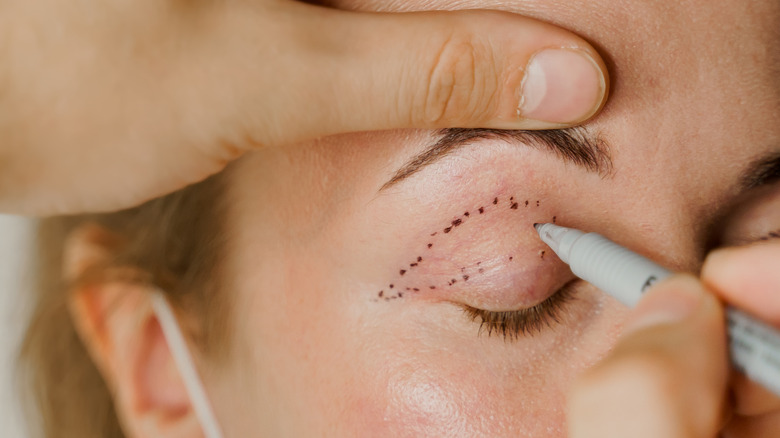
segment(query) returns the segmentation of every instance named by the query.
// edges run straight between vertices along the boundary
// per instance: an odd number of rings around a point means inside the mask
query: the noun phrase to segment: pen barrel
[[[655,283],[673,274],[672,272],[648,259],[616,244],[602,236],[595,233],[588,233],[580,236],[572,242],[568,250],[570,267],[573,273],[630,307],[634,307],[644,293]],[[780,331],[735,308],[726,307],[726,314],[730,361],[735,369],[741,372],[747,377],[780,397]]]
[[[731,362],[735,369],[741,372],[747,377],[780,397],[780,334],[776,329],[757,320],[737,309],[730,307],[726,309],[727,327]]]
[[[629,250],[615,243],[596,233],[588,233],[579,237],[569,248],[569,265],[574,274],[592,284],[629,307],[634,307],[646,290],[655,283],[671,275],[672,272],[648,259]]]
[[[669,276],[673,273],[650,260],[627,249],[595,233],[585,234],[579,230],[544,223],[537,229],[542,237],[578,277],[592,284],[629,307],[634,307],[643,295],[653,284]],[[732,366],[753,381],[780,397],[780,330],[766,324],[735,308],[727,307],[725,311],[729,341],[729,353]]]

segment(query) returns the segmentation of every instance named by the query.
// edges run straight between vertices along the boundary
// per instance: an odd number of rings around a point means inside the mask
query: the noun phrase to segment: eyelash
[[[573,281],[564,286],[541,303],[529,308],[515,311],[502,311],[498,312],[485,310],[465,305],[462,305],[464,312],[471,321],[480,323],[479,334],[487,332],[488,338],[494,334],[502,336],[506,340],[514,340],[522,336],[531,336],[541,332],[544,328],[548,328],[561,323],[565,306],[576,297],[571,287]]]

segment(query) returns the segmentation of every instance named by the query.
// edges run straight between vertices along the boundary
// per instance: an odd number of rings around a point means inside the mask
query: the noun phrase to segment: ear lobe
[[[202,436],[202,432],[152,306],[150,295],[152,291],[145,286],[130,282],[109,280],[105,283],[83,285],[72,291],[69,304],[73,320],[79,334],[112,392],[117,412],[127,436],[174,438]],[[69,241],[65,249],[65,265],[75,277],[111,256],[113,249],[102,244],[114,240],[105,238],[105,231],[93,229],[86,231],[80,230]]]

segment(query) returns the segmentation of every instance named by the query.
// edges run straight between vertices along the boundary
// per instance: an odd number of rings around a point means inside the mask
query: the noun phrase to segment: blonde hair
[[[217,292],[228,237],[224,225],[228,192],[225,188],[225,174],[220,174],[196,185],[129,210],[107,214],[43,219],[37,233],[37,280],[34,312],[23,343],[20,359],[20,369],[34,408],[28,414],[30,421],[40,424],[40,431],[45,438],[121,438],[125,436],[120,427],[109,390],[89,356],[76,331],[67,307],[70,287],[62,278],[62,253],[65,240],[72,231],[88,223],[98,224],[119,236],[119,241],[115,246],[116,257],[106,266],[99,267],[81,281],[100,281],[100,271],[111,266],[131,266],[145,273],[145,278],[135,280],[153,284],[165,292],[171,302],[188,312],[197,315],[203,326],[198,328],[196,342],[200,350],[211,357],[224,355],[226,330],[224,326],[226,305]]]

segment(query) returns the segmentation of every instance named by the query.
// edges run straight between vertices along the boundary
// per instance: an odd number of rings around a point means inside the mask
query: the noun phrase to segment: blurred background
[[[34,222],[29,219],[0,215],[0,436],[4,438],[28,438],[27,434],[15,375],[19,344],[24,331],[29,313],[29,304],[25,299],[30,288],[32,275],[29,269],[29,264],[31,257],[31,246]]]

